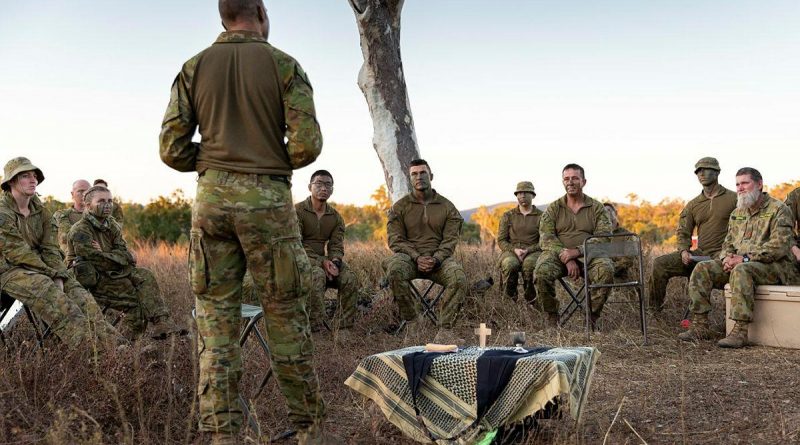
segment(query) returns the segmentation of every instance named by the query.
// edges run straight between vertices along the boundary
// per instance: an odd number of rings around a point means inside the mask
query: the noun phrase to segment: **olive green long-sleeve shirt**
[[[53,221],[57,228],[57,240],[62,252],[66,253],[68,249],[68,242],[69,232],[72,226],[78,222],[83,217],[83,213],[78,211],[73,206],[68,208],[59,210],[53,214]]]
[[[38,197],[33,197],[29,204],[29,215],[25,216],[19,213],[16,203],[11,193],[3,192],[0,202],[0,289],[2,285],[2,274],[13,268],[18,267],[46,275],[52,278],[68,279],[68,277],[56,239],[56,229],[53,223],[52,215],[42,204]]]
[[[575,213],[567,205],[567,195],[551,203],[541,217],[540,226],[540,243],[542,250],[557,253],[566,248],[577,248],[583,255],[583,243],[588,237],[593,235],[610,234],[613,230],[603,204],[584,194],[584,205]]]
[[[771,197],[767,193],[763,193],[763,202],[754,214],[750,214],[749,210],[736,208],[730,215],[730,221],[726,237],[719,258],[724,258],[727,254],[746,255],[753,261],[764,263],[771,263],[791,259],[790,248],[793,240],[791,211],[784,203]]]
[[[99,272],[107,274],[114,272],[128,271],[129,267],[136,264],[122,236],[119,226],[110,218],[103,223],[90,214],[85,214],[70,230],[68,238],[67,260],[68,264],[77,257],[90,262]],[[92,245],[92,241],[97,241],[102,249],[98,249]]]
[[[509,210],[502,215],[499,223],[497,240],[501,251],[513,252],[514,248],[526,249],[528,253],[534,252],[540,250],[539,243],[539,223],[543,212],[536,207],[532,207],[532,210],[528,215],[523,215],[518,206]]]
[[[800,246],[800,188],[796,188],[788,194],[785,203],[789,208],[792,214],[793,220],[794,242],[795,245]]]
[[[676,233],[678,251],[691,250],[693,231],[697,228],[698,249],[702,254],[714,257],[719,253],[727,232],[729,217],[736,206],[737,194],[719,185],[715,195],[711,198],[706,197],[702,192],[688,203],[681,212],[678,227]]]
[[[326,203],[325,211],[322,216],[318,217],[313,208],[310,196],[307,199],[295,205],[300,227],[303,246],[311,262],[320,265],[325,260],[342,259],[344,255],[344,244],[345,226],[343,218],[334,208]]]
[[[426,205],[417,201],[412,194],[407,195],[396,202],[388,213],[387,231],[389,246],[394,253],[406,253],[415,261],[420,256],[432,256],[441,262],[453,255],[458,241],[463,219],[457,209],[450,201],[438,194],[434,189],[432,199]]]
[[[290,176],[293,170],[312,163],[321,152],[322,138],[315,114],[312,88],[304,71],[292,57],[270,45],[260,34],[248,31],[222,32],[214,44],[186,62],[172,85],[170,101],[165,114],[160,135],[160,156],[164,163],[179,171],[203,171],[210,169],[233,172]],[[201,143],[191,142],[198,125],[201,133]]]

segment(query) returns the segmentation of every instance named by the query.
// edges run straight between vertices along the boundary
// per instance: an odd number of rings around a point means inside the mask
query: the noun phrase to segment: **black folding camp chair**
[[[6,340],[5,335],[16,323],[18,317],[21,316],[20,312],[24,312],[32,326],[36,337],[36,345],[31,349],[30,353],[34,353],[38,349],[42,348],[44,341],[51,335],[51,329],[44,321],[39,319],[28,307],[6,293],[0,294],[0,340],[7,349],[9,346]]]

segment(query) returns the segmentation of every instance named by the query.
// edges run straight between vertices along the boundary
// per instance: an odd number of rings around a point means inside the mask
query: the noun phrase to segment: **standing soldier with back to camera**
[[[269,20],[262,0],[219,0],[219,10],[225,30],[214,44],[186,62],[174,82],[160,137],[161,160],[178,171],[198,171],[199,179],[193,212],[189,255],[191,285],[196,301],[200,362],[199,401],[200,431],[211,433],[212,443],[236,443],[244,416],[237,400],[242,369],[241,349],[238,344],[243,274],[249,268],[263,308],[272,367],[288,407],[290,423],[298,430],[298,443],[323,443],[322,425],[324,406],[312,360],[313,348],[306,305],[310,290],[311,264],[301,244],[298,221],[292,201],[290,180],[293,170],[311,164],[321,152],[322,140],[314,109],[312,89],[305,73],[293,58],[267,43]],[[199,144],[191,141],[198,126],[201,137]]]

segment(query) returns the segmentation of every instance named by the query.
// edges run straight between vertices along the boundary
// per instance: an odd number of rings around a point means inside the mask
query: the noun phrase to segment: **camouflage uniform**
[[[460,264],[451,258],[457,245],[463,219],[454,204],[434,191],[431,200],[426,204],[418,202],[411,193],[396,202],[389,211],[387,226],[388,244],[394,254],[383,261],[383,268],[386,273],[402,319],[411,321],[421,312],[421,303],[416,300],[411,291],[411,280],[418,278],[428,279],[445,287],[445,292],[439,304],[439,324],[445,328],[451,328],[455,322],[464,299],[466,288],[466,277]],[[416,262],[419,256],[433,256],[438,262],[438,267],[430,273],[423,273],[418,270]]]
[[[727,282],[731,285],[731,319],[746,323],[752,321],[755,287],[759,285],[774,284],[797,284],[799,278],[789,249],[792,241],[792,221],[791,212],[785,204],[763,193],[763,201],[757,212],[751,215],[748,210],[735,209],[730,216],[729,228],[718,259],[698,263],[691,275],[689,283],[689,294],[692,312],[696,314],[708,314],[711,310],[710,294],[713,288],[722,289]],[[727,254],[747,255],[751,261],[738,264],[729,272],[724,272],[722,260]]]
[[[792,214],[793,219],[794,241],[794,245],[800,246],[800,188],[796,188],[788,194],[785,203],[789,208]]]
[[[577,248],[583,256],[583,243],[590,235],[608,234],[612,232],[611,223],[602,203],[584,194],[584,204],[576,214],[567,206],[567,195],[550,204],[542,216],[540,223],[540,244],[543,252],[536,263],[534,285],[544,311],[550,314],[558,314],[559,304],[555,292],[555,281],[559,278],[567,275],[567,268],[558,256],[563,249]],[[610,284],[613,280],[614,271],[612,261],[607,258],[595,258],[588,264],[588,272],[591,282],[597,284]],[[603,288],[592,292],[591,310],[594,315],[599,316],[611,288]]]
[[[92,343],[93,333],[100,342],[101,347],[123,342],[117,330],[104,320],[100,309],[87,291],[66,271],[61,254],[56,244],[52,217],[37,196],[32,198],[29,206],[30,214],[26,217],[19,213],[12,193],[4,192],[0,201],[0,290],[23,303],[49,325],[52,331],[71,349]],[[54,281],[57,277],[63,280],[64,290],[60,290]]]
[[[541,251],[539,244],[539,221],[543,212],[534,206],[529,214],[523,215],[518,206],[503,214],[499,223],[497,240],[501,251],[498,265],[501,270],[503,288],[506,295],[514,299],[517,297],[518,275],[522,271],[523,279],[523,287],[526,301],[533,302],[537,296],[533,284],[534,270]],[[528,252],[521,263],[514,251],[515,248],[524,249]]]
[[[76,278],[94,297],[99,304],[125,313],[125,323],[130,333],[135,336],[144,332],[149,322],[158,322],[169,317],[158,283],[150,270],[137,267],[135,261],[122,237],[121,230],[112,217],[102,222],[87,212],[69,231],[66,261],[72,269]],[[101,249],[96,249],[92,244],[93,240],[100,244]]]
[[[680,276],[689,277],[697,263],[691,262],[687,266],[682,262],[681,251],[688,250],[692,255],[716,257],[720,250],[727,231],[729,215],[736,206],[737,194],[718,184],[716,192],[713,197],[709,198],[702,192],[687,204],[681,213],[677,231],[677,251],[657,257],[654,261],[652,272],[648,281],[649,304],[651,308],[658,309],[663,305],[666,293],[667,284],[670,278]],[[692,242],[692,234],[696,227],[698,235],[698,246],[697,250],[691,250]]]
[[[614,275],[615,281],[625,282],[637,280],[638,278],[638,261],[633,257],[627,256],[611,258],[614,266]],[[622,234],[625,235],[634,233],[621,226],[613,230],[611,234],[618,235]],[[629,238],[615,238],[615,240],[622,240],[620,239],[633,240]]]
[[[242,365],[239,336],[242,281],[246,266],[251,272],[264,312],[272,367],[289,409],[290,422],[303,433],[317,427],[325,411],[312,361],[313,348],[305,306],[310,292],[311,266],[301,244],[297,216],[292,203],[289,178],[292,170],[310,164],[320,154],[322,141],[314,110],[311,86],[303,70],[293,58],[271,46],[259,33],[245,31],[223,32],[216,43],[185,63],[174,83],[161,131],[161,159],[178,171],[199,171],[199,180],[193,211],[189,253],[191,286],[196,298],[200,361],[199,394],[200,430],[228,433],[239,431],[243,418],[237,401]],[[197,126],[201,129],[201,143],[191,142]],[[245,94],[239,101],[233,96]]]
[[[331,206],[326,203],[324,214],[318,218],[313,208],[311,197],[295,205],[296,212],[299,220],[303,246],[312,264],[312,291],[309,297],[308,311],[312,324],[321,323],[325,315],[324,301],[326,288],[338,289],[339,306],[338,313],[338,327],[343,328],[349,328],[353,326],[358,295],[358,283],[355,275],[343,261],[345,225],[341,215]],[[338,263],[339,275],[329,281],[322,265],[325,259]]]
[[[53,221],[57,228],[57,238],[59,246],[62,252],[66,254],[68,247],[69,231],[73,225],[79,221],[83,217],[83,213],[71,206],[71,207],[64,209],[60,209],[53,214]]]

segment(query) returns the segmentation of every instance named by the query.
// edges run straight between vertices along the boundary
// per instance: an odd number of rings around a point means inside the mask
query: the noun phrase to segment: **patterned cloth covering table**
[[[560,399],[567,403],[571,417],[578,423],[587,398],[595,364],[601,353],[594,347],[541,347],[522,349],[495,347],[491,348],[467,347],[453,353],[424,353],[424,347],[416,346],[375,354],[365,358],[344,384],[375,402],[387,419],[409,437],[421,443],[458,444],[476,443],[488,433],[502,426],[517,423],[543,409],[548,402]],[[427,362],[426,372],[421,380],[417,372],[422,359]],[[487,391],[495,393],[488,403],[486,399]],[[416,396],[412,395],[412,386],[417,387]],[[479,399],[483,413],[479,416]],[[506,357],[520,354],[509,361]],[[408,368],[413,363],[417,363],[416,368]]]

